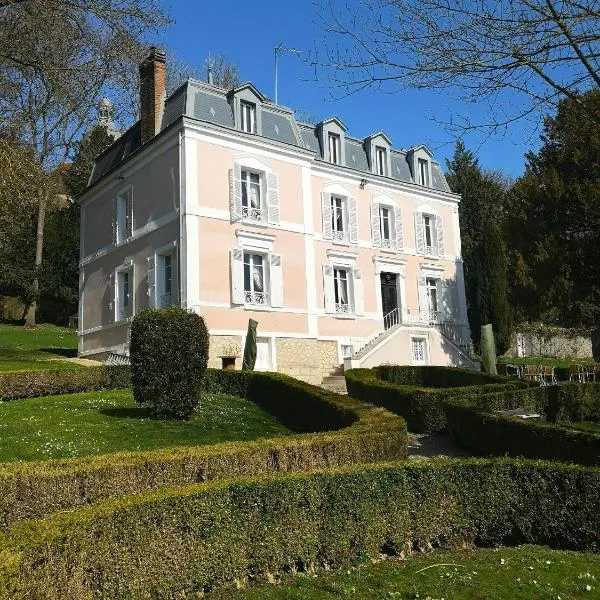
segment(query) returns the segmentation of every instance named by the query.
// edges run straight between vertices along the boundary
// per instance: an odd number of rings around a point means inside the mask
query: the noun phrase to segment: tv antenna
[[[278,56],[280,52],[286,52],[297,55],[301,54],[301,50],[294,48],[288,48],[281,43],[274,48],[275,68],[275,104],[278,105]]]

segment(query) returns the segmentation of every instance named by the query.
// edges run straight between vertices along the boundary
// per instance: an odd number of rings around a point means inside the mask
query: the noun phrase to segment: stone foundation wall
[[[553,328],[546,331],[529,331],[517,332],[514,336],[508,354],[512,356],[527,357],[566,358],[581,359],[593,359],[592,342],[590,335],[579,335],[567,329]]]
[[[210,335],[209,350],[208,368],[221,368],[222,366],[221,356],[228,353],[233,348],[239,358],[236,359],[236,369],[241,369],[243,352],[241,336],[237,335],[229,336],[218,336]]]

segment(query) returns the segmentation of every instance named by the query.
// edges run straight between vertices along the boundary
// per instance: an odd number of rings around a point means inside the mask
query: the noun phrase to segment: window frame
[[[115,272],[114,308],[115,312],[115,322],[127,322],[134,316],[135,310],[135,289],[134,268],[133,263],[119,268]],[[123,279],[126,275],[127,279],[127,295],[124,294],[121,288]],[[125,297],[127,297],[127,305],[124,304]]]
[[[381,146],[375,146],[375,154],[376,174],[380,176],[387,176],[387,151],[385,147]]]
[[[341,265],[332,265],[333,271],[333,280],[335,313],[348,315],[354,313],[350,291],[351,287],[350,284],[351,272],[351,268]],[[346,303],[340,302],[341,295],[339,286],[341,282],[344,282],[346,295]],[[342,273],[345,277],[341,277]]]
[[[379,230],[382,248],[393,249],[393,236],[395,232],[395,228],[393,210],[391,206],[381,203],[378,204]],[[387,214],[388,237],[384,237],[384,215],[382,214],[385,209]]]
[[[348,202],[348,198],[338,194],[330,194],[330,201],[331,231],[333,241],[342,241],[347,242],[349,239],[349,225]],[[340,211],[341,211],[341,216],[342,230],[338,229],[337,218]],[[337,201],[339,201],[340,207],[336,206]]]
[[[434,225],[434,216],[427,213],[423,213],[423,242],[426,255],[427,254],[434,254],[434,237],[436,233]],[[427,239],[429,235],[429,244]]]
[[[256,134],[256,104],[245,100],[240,100],[240,129],[247,133]],[[249,122],[247,121],[249,116]]]
[[[414,335],[410,337],[410,343],[411,361],[413,365],[429,365],[429,355],[428,340],[426,336],[420,335]],[[420,342],[422,345],[422,354],[423,358],[421,359],[415,357],[415,342]]]
[[[116,233],[115,238],[116,246],[125,243],[133,237],[133,187],[129,186],[116,194],[116,205],[115,223]]]
[[[242,259],[243,265],[243,272],[244,304],[250,306],[270,306],[271,302],[270,293],[269,252],[262,252],[258,250],[250,249],[243,249],[243,255]],[[260,256],[261,262],[263,291],[257,291],[253,288],[255,287],[253,274],[254,270],[254,259]],[[246,289],[246,268],[248,265],[248,273],[249,289]],[[247,257],[249,258],[248,264]]]
[[[418,158],[417,163],[419,178],[419,185],[426,187],[430,186],[429,181],[429,161],[422,158]]]
[[[440,299],[438,296],[438,288],[439,278],[427,276],[426,279],[426,288],[428,311],[429,320],[436,322],[440,319]],[[435,307],[432,306],[432,296],[435,302]]]
[[[341,164],[341,137],[339,134],[329,131],[327,135],[328,139],[328,154],[329,162],[337,165]]]
[[[242,219],[248,221],[260,223],[267,223],[268,219],[266,197],[265,173],[254,169],[242,167],[240,172],[241,174],[241,197]],[[254,175],[258,178],[258,193],[259,207],[254,209],[251,205],[249,192],[253,183],[249,181],[250,177]],[[244,206],[244,190],[246,194],[246,206]]]

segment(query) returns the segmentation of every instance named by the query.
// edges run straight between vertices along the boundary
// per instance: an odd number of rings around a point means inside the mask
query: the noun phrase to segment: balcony
[[[251,207],[242,207],[242,219],[248,221],[263,223],[267,220],[266,216],[266,212],[264,209]]]
[[[350,307],[348,303],[335,303],[335,310],[336,314],[351,314],[351,312]]]
[[[129,304],[125,306],[119,306],[118,311],[118,320],[120,321],[125,320],[131,317],[132,315],[132,308],[131,304]]]
[[[244,291],[245,299],[245,304],[255,305],[260,306],[269,306],[269,297],[268,293],[264,292],[252,291]]]

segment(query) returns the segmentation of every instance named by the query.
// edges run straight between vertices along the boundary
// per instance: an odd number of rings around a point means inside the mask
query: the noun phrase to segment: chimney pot
[[[164,51],[153,46],[145,60],[139,66],[140,78],[140,108],[141,142],[145,143],[154,137],[160,130],[162,115],[166,93],[166,55]]]

